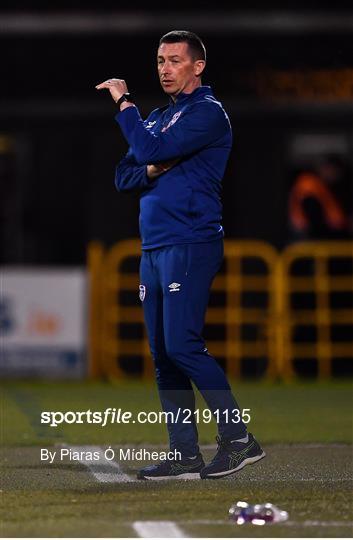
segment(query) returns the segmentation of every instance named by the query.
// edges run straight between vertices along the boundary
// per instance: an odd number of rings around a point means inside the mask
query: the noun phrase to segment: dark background
[[[159,86],[155,60],[158,41],[161,35],[177,27],[194,31],[202,37],[207,49],[208,61],[203,83],[211,86],[230,116],[234,132],[234,147],[224,181],[224,226],[227,237],[262,239],[281,249],[289,240],[287,205],[291,168],[289,149],[293,137],[307,133],[340,135],[352,151],[353,141],[353,79],[350,96],[335,95],[304,98],[296,91],[292,95],[259,91],[256,76],[271,71],[309,73],[316,70],[332,70],[353,69],[353,11],[349,2],[333,3],[329,6],[315,2],[237,2],[230,9],[220,3],[195,2],[189,10],[187,2],[180,2],[171,10],[164,4],[135,2],[132,7],[102,0],[99,5],[82,7],[78,2],[51,3],[51,8],[44,8],[40,2],[2,2],[0,10],[1,81],[0,90],[0,180],[1,262],[7,264],[81,264],[85,262],[87,243],[91,240],[102,240],[107,246],[123,238],[138,236],[138,196],[117,194],[114,187],[114,166],[128,149],[114,118],[115,108],[109,94],[95,91],[95,84],[109,77],[125,78],[143,115],[155,107],[166,104],[166,98]]]

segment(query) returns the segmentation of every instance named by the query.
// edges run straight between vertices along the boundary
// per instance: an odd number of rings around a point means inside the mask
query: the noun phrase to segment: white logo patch
[[[149,121],[146,127],[146,129],[150,129],[152,127],[156,124],[156,121]]]
[[[167,287],[169,287],[169,291],[171,292],[175,292],[180,291],[180,288],[181,284],[179,283],[174,282],[172,283]]]
[[[146,294],[146,289],[145,285],[139,285],[139,297],[141,302],[143,302],[145,298]]]

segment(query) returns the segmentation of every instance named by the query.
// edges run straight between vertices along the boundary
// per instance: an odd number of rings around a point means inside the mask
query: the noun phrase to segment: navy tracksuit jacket
[[[197,428],[193,413],[195,404],[191,381],[198,388],[218,421],[219,435],[233,439],[244,437],[247,429],[234,410],[239,410],[223,371],[207,350],[202,334],[212,280],[220,267],[223,256],[223,230],[221,224],[221,183],[232,144],[231,126],[228,117],[208,86],[200,86],[190,94],[179,93],[175,103],[171,100],[169,105],[155,110],[143,121],[136,107],[129,107],[115,116],[129,145],[129,151],[117,167],[115,181],[118,191],[140,190],[140,230],[142,241],[142,255],[140,267],[140,292],[151,351],[154,359],[158,386],[163,410],[174,412],[175,418],[168,423],[171,450],[178,450],[185,456],[193,456],[198,453]],[[176,165],[153,181],[147,178],[146,166],[175,159],[180,159]]]

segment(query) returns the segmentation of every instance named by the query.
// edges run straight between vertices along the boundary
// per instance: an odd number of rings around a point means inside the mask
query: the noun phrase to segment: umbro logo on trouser
[[[169,288],[169,292],[176,292],[180,291],[181,284],[179,283],[174,282],[172,283],[168,286]]]

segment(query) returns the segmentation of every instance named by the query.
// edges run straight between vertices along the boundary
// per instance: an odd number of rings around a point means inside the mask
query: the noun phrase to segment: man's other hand
[[[164,162],[156,164],[153,164],[147,165],[147,175],[149,179],[153,180],[162,174],[166,172],[171,169],[174,165],[180,161],[178,157],[177,159],[171,160]]]

